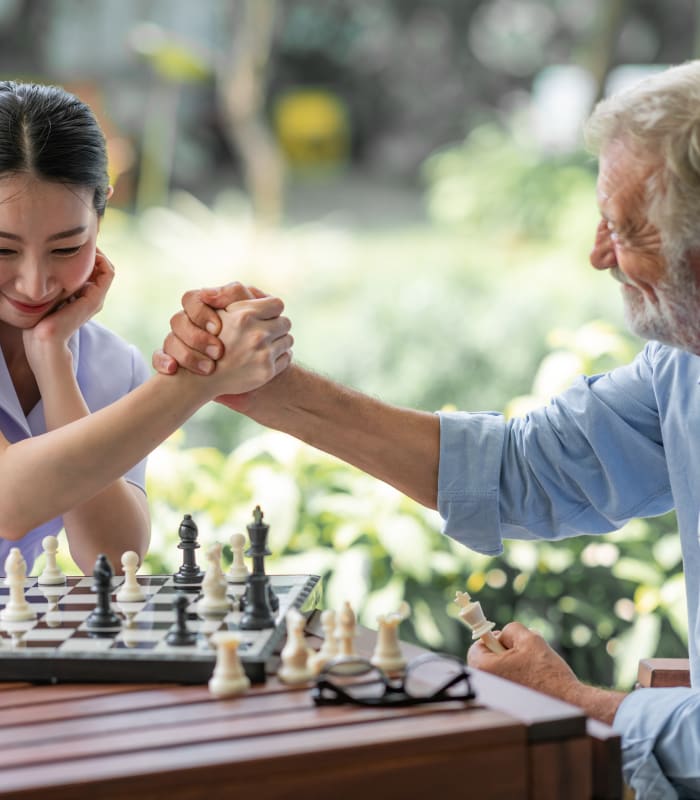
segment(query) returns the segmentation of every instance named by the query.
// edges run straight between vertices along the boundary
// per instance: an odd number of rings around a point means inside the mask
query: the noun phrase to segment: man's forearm
[[[580,683],[571,687],[571,690],[562,694],[560,698],[583,709],[589,717],[611,725],[620,704],[627,695],[622,692],[600,688]]]
[[[428,507],[436,508],[440,434],[438,417],[434,414],[395,407],[335,383],[328,379],[294,364],[271,382],[254,393],[242,412],[264,425],[285,432],[343,460],[388,483]]]

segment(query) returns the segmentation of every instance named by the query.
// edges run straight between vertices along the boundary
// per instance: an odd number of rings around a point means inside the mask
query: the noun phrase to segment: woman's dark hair
[[[99,217],[104,213],[109,183],[105,137],[91,109],[78,98],[59,87],[0,80],[0,173],[30,173],[42,179],[75,186],[94,188],[93,204]]]

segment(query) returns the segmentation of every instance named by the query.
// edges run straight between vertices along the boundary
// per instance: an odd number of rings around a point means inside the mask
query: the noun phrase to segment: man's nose
[[[600,270],[614,268],[617,264],[617,260],[611,237],[610,231],[606,220],[602,219],[599,223],[596,232],[595,241],[590,256],[590,262],[593,267]]]

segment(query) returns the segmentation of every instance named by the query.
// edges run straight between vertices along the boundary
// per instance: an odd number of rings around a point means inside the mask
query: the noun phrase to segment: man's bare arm
[[[395,407],[341,385],[297,365],[292,365],[265,387],[250,395],[243,412],[265,426],[285,432],[343,460],[384,481],[426,506],[436,509],[439,450],[439,419],[435,414]],[[230,407],[237,408],[234,397]],[[227,398],[218,398],[220,402],[227,403]]]

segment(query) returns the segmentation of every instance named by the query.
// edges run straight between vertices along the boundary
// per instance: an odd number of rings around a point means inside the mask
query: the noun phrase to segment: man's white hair
[[[664,255],[670,264],[676,264],[693,250],[700,250],[700,60],[694,60],[658,73],[598,103],[585,127],[586,146],[595,154],[600,154],[613,142],[621,142],[640,158],[651,165],[658,164],[647,184],[648,216],[660,231]]]

